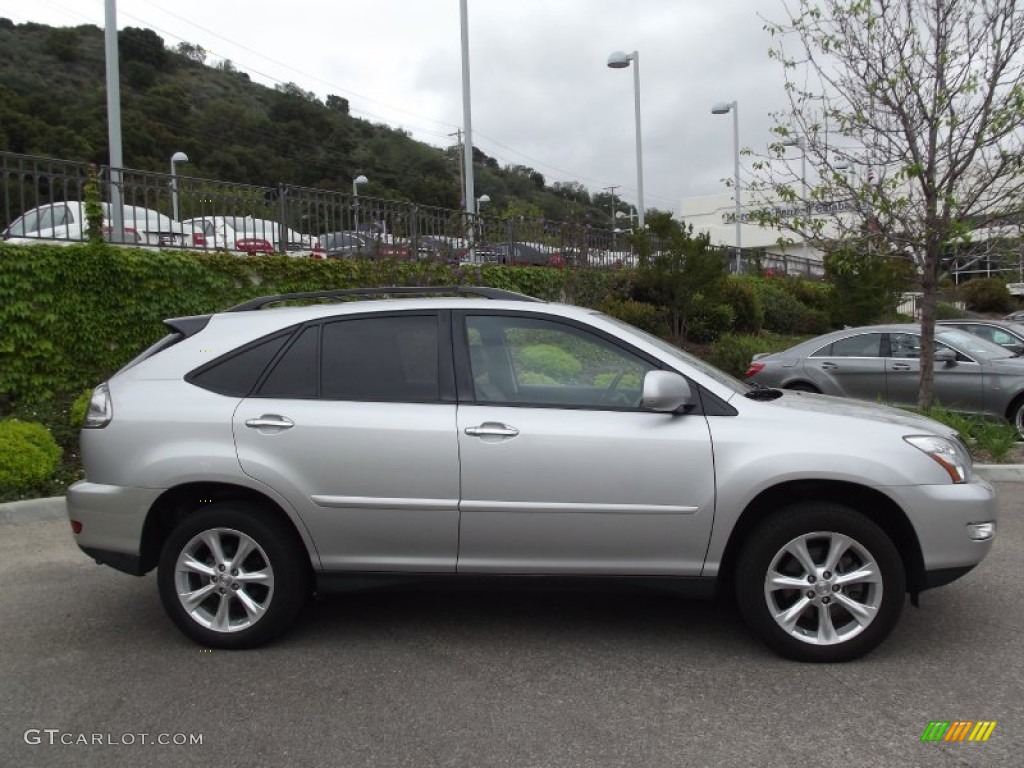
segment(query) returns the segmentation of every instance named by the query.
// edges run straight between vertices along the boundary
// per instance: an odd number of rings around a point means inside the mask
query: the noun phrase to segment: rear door
[[[454,571],[458,541],[459,462],[448,315],[410,312],[390,315],[374,314],[309,324],[289,339],[251,395],[241,402],[234,415],[234,432],[241,469],[286,497],[299,512],[317,546],[325,570],[416,571]]]
[[[886,394],[886,363],[882,350],[883,333],[878,332],[856,334],[835,341],[821,348],[803,361],[805,373],[824,393],[871,401],[884,401]]]

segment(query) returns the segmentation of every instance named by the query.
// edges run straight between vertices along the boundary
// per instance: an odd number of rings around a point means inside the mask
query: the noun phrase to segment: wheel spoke
[[[273,586],[273,572],[268,568],[256,571],[241,572],[236,576],[234,580],[241,583],[253,583],[262,584],[269,587]]]
[[[186,609],[190,613],[194,612],[210,595],[216,592],[217,588],[217,584],[209,583],[198,589],[187,593],[180,594],[179,598]]]
[[[247,594],[244,591],[240,590],[234,593],[234,594],[244,608],[250,620],[254,621],[260,617],[266,610],[265,606],[255,601]]]
[[[255,549],[255,545],[253,541],[244,535],[239,540],[238,548],[231,560],[229,568],[241,570],[241,566],[250,553]]]
[[[216,613],[211,623],[211,629],[221,632],[229,631],[229,618],[230,602],[231,596],[228,594],[221,594],[219,604]]]
[[[790,589],[803,590],[807,588],[807,582],[805,578],[799,578],[787,576],[774,571],[769,574],[766,586],[771,590],[783,590]]]
[[[878,570],[876,564],[872,561],[861,566],[855,570],[848,573],[837,574],[834,581],[837,584],[844,586],[862,583],[882,583],[882,577]]]
[[[848,611],[857,623],[862,626],[866,626],[873,620],[877,613],[877,606],[859,602],[842,593],[837,593],[835,596],[836,600]]]
[[[785,551],[790,554],[797,560],[804,569],[805,575],[817,575],[817,568],[807,548],[807,542],[804,536],[790,543]]]
[[[209,549],[214,559],[216,565],[227,565],[227,560],[224,553],[219,532],[215,530],[207,530],[201,535],[201,539]]]
[[[213,576],[216,572],[214,568],[198,560],[191,554],[186,554],[180,564],[181,569],[207,577]]]
[[[828,606],[818,606],[817,612],[818,618],[817,643],[824,645],[828,645],[836,643],[839,639],[833,623],[831,613]]]
[[[848,537],[839,533],[832,533],[830,541],[829,550],[824,563],[821,569],[834,573],[841,558],[852,545],[852,540]]]
[[[803,613],[811,604],[810,600],[803,596],[786,610],[774,615],[776,622],[789,633],[793,633],[797,623]]]

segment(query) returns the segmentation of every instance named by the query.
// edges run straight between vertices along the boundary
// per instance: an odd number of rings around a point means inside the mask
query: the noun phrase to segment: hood
[[[944,424],[924,416],[908,411],[875,403],[810,393],[783,390],[782,397],[765,403],[766,405],[797,410],[810,413],[819,413],[843,417],[843,416],[903,426],[917,430],[923,433],[931,433],[946,437],[956,436],[956,431]]]

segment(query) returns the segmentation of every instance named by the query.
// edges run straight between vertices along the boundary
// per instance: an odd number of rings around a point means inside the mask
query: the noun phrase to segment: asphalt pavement
[[[245,652],[208,651],[180,636],[161,610],[153,574],[137,579],[94,564],[78,551],[57,503],[40,504],[36,520],[0,508],[0,766],[332,766],[340,768],[531,766],[1019,766],[1024,749],[1024,590],[1018,589],[1024,557],[1024,485],[999,483],[1001,520],[993,553],[979,568],[951,585],[923,594],[919,610],[908,605],[893,635],[869,657],[844,665],[804,665],[781,660],[751,638],[728,602],[693,602],[662,594],[443,590],[338,595],[314,602],[291,633],[269,648]],[[996,721],[987,742],[921,742],[930,721]]]

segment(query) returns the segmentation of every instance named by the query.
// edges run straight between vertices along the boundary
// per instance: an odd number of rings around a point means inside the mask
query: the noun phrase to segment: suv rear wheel
[[[266,643],[286,630],[304,604],[309,592],[309,562],[293,532],[277,518],[258,506],[236,501],[213,504],[184,518],[172,532],[163,546],[158,569],[158,586],[165,610],[183,633],[203,646],[230,649],[250,648]]]
[[[882,529],[856,511],[839,504],[818,502],[795,504],[766,519],[749,536],[741,552],[737,570],[736,587],[739,609],[753,632],[782,656],[802,661],[837,662],[858,658],[880,644],[893,629],[904,604],[906,584],[902,561],[894,545]]]

